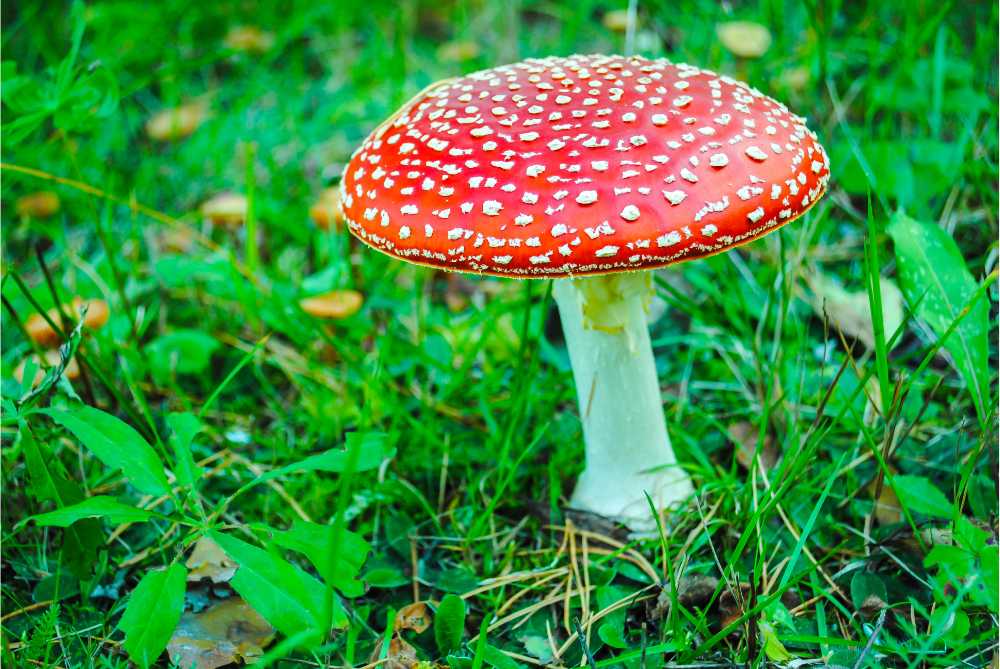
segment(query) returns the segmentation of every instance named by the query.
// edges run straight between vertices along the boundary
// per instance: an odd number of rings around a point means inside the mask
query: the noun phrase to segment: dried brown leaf
[[[843,332],[846,337],[858,339],[870,349],[874,349],[874,332],[867,291],[847,291],[834,280],[818,272],[811,276],[809,283],[813,293],[812,305],[819,317],[828,316],[832,325]],[[891,279],[880,277],[884,329],[887,341],[903,321],[903,295]]]
[[[235,596],[217,603],[201,613],[184,613],[168,645],[167,650],[171,661],[178,666],[196,669],[215,669],[239,661],[249,664],[261,657],[264,648],[274,639],[275,630],[240,597]]]
[[[876,521],[881,525],[886,525],[898,523],[902,521],[902,515],[901,506],[898,498],[892,488],[888,484],[883,481],[882,487],[874,508],[874,513]],[[874,495],[877,481],[873,480],[867,487],[869,494]]]
[[[206,536],[199,539],[186,563],[189,570],[187,580],[192,583],[206,578],[215,583],[226,583],[230,581],[236,572],[237,564],[228,557],[215,541]]]
[[[430,626],[432,614],[424,602],[415,602],[400,609],[396,615],[394,625],[394,630],[412,630],[419,634],[425,631]]]
[[[749,471],[754,465],[753,460],[758,441],[759,429],[745,420],[732,424],[726,429],[730,439],[736,446],[736,457],[740,465]],[[774,447],[772,438],[770,434],[765,434],[764,442],[760,450],[759,455],[761,462],[767,470],[772,469],[777,461],[778,455]]]
[[[419,664],[414,647],[397,635],[393,635],[385,660],[380,666],[386,669],[412,669]],[[370,664],[379,662],[385,638],[381,637],[376,645],[369,660]]]

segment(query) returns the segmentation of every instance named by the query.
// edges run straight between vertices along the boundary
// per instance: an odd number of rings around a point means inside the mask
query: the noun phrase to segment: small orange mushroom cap
[[[47,311],[48,320],[40,314],[32,314],[24,323],[25,329],[31,339],[40,345],[46,347],[58,346],[61,337],[49,324],[48,319],[59,324],[61,316],[58,309],[54,308]],[[87,305],[87,312],[84,318],[84,326],[89,329],[96,330],[102,327],[107,321],[109,317],[109,306],[103,299],[84,299],[77,297],[72,300],[71,304],[64,305],[64,310],[70,318],[77,319],[84,305]]]
[[[693,66],[637,57],[591,55],[523,61],[446,81],[418,96],[374,131],[355,153],[343,173],[341,206],[351,232],[375,249],[411,262],[460,271],[528,278],[610,273],[656,267],[716,253],[766,234],[803,214],[823,195],[830,175],[827,154],[803,118],[745,83]]]

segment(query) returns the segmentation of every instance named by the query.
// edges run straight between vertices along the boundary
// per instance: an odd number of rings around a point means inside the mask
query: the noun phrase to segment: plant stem
[[[571,499],[572,507],[622,521],[635,531],[650,531],[656,528],[644,494],[648,493],[659,511],[685,499],[693,490],[688,476],[677,465],[666,428],[657,374],[647,325],[646,308],[653,294],[648,272],[556,280],[552,291],[558,306],[571,361],[586,446],[587,463]]]

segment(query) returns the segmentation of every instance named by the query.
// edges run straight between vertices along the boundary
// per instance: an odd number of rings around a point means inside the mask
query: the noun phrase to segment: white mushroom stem
[[[645,495],[649,494],[658,512],[684,501],[693,491],[689,477],[677,464],[666,428],[659,385],[648,331],[647,309],[653,294],[649,272],[555,280],[553,291],[561,319],[572,366],[586,445],[586,466],[571,497],[571,507],[621,521],[638,533],[655,530],[655,522]]]

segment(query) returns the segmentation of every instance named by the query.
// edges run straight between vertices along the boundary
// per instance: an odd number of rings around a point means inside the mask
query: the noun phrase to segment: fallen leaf
[[[478,43],[471,41],[463,40],[445,42],[438,47],[437,54],[438,59],[443,62],[460,62],[476,58],[480,53],[480,49]]]
[[[191,135],[208,117],[207,107],[201,102],[193,102],[173,108],[163,110],[153,115],[147,122],[145,126],[147,134],[151,139],[162,142],[178,140]]]
[[[396,614],[394,625],[394,630],[412,630],[419,634],[424,632],[431,625],[431,614],[428,608],[424,602],[416,602],[403,607]]]
[[[250,664],[262,656],[264,648],[274,639],[275,630],[240,597],[234,596],[215,604],[201,613],[184,613],[167,647],[170,659],[176,666],[194,669],[214,669],[239,661]]]
[[[363,296],[358,291],[347,289],[334,290],[327,293],[300,300],[299,305],[306,313],[319,318],[330,319],[343,319],[353,315],[359,311],[363,303]]]
[[[216,583],[228,583],[234,575],[238,565],[230,559],[216,542],[209,537],[205,536],[198,540],[186,563],[189,570],[187,580],[192,583],[207,578]]]
[[[900,502],[892,488],[884,481],[879,495],[874,507],[874,513],[876,521],[881,525],[888,525],[898,523],[902,521],[902,515]],[[874,495],[876,484],[875,479],[866,487],[869,494]]]
[[[709,603],[719,584],[719,579],[709,575],[694,574],[682,576],[677,583],[677,598],[679,603],[688,609],[697,606],[704,606]],[[673,591],[668,587],[661,587],[655,604],[650,611],[650,618],[655,621],[667,617],[673,602]]]
[[[58,212],[60,208],[60,200],[57,194],[51,191],[38,191],[23,196],[16,201],[15,207],[18,215],[34,218],[47,218]]]
[[[403,639],[397,635],[393,635],[385,660],[379,666],[389,669],[412,669],[418,665],[415,648]],[[369,663],[376,663],[380,660],[384,643],[384,637],[380,637],[369,659]]]
[[[249,25],[233,26],[227,33],[224,39],[225,46],[236,51],[259,54],[267,52],[273,46],[274,38],[272,33],[266,32],[255,26]]]
[[[759,432],[758,428],[745,421],[741,421],[730,425],[727,429],[728,436],[736,446],[736,456],[738,463],[748,471],[753,467],[754,454],[757,447]],[[777,461],[778,457],[773,444],[773,440],[770,434],[765,434],[764,441],[759,453],[760,460],[766,470],[772,469]]]
[[[874,349],[874,333],[868,295],[866,290],[851,292],[844,290],[836,281],[821,273],[815,272],[808,281],[813,294],[812,305],[819,317],[828,316],[832,325],[840,330],[849,338],[857,338],[870,349]],[[903,321],[903,297],[901,291],[891,279],[880,277],[884,331],[887,343]]]
[[[318,199],[310,208],[309,213],[311,218],[318,228],[325,230],[334,229],[338,229],[343,221],[343,215],[340,206],[340,196],[338,187],[331,187],[323,190]]]
[[[730,21],[716,24],[716,33],[720,41],[726,49],[736,56],[742,58],[758,58],[764,55],[771,45],[772,37],[768,28],[758,23],[747,21]]]
[[[201,214],[215,226],[234,228],[243,224],[246,219],[248,208],[248,200],[244,195],[236,193],[220,193],[205,201],[200,208]]]
[[[84,326],[92,330],[100,329],[107,321],[109,316],[109,308],[106,301],[99,299],[83,299],[76,296],[70,304],[63,305],[63,309],[71,319],[78,319],[83,308],[87,307],[87,312],[84,318]],[[31,315],[25,322],[25,328],[30,338],[41,346],[50,347],[60,344],[60,336],[49,324],[45,317],[37,313]],[[60,309],[54,308],[47,311],[48,319],[60,325]]]
[[[619,33],[623,33],[627,31],[629,19],[629,11],[626,9],[620,9],[618,10],[612,10],[607,12],[603,15],[602,22],[605,28],[613,32]]]
[[[876,616],[883,609],[887,608],[888,604],[880,597],[876,594],[869,594],[862,603],[860,608],[860,612],[864,617],[869,618]]]

